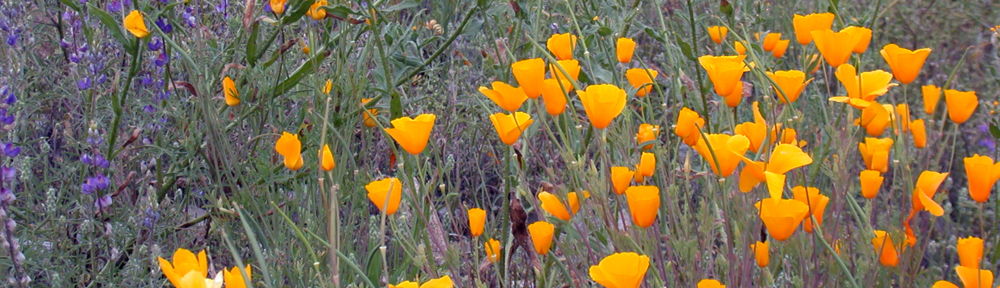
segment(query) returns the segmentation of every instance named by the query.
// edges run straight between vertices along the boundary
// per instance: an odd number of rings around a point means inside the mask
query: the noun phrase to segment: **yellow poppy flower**
[[[749,68],[744,63],[745,56],[714,56],[706,55],[699,57],[699,63],[706,71],[711,81],[714,85],[715,91],[718,95],[727,96],[732,94],[744,72],[749,71]]]
[[[771,237],[779,241],[783,241],[791,237],[799,225],[809,212],[808,206],[801,202],[794,200],[771,198],[766,198],[757,202],[755,206],[759,211],[760,216]]]
[[[862,156],[868,170],[875,170],[885,174],[888,170],[889,166],[889,153],[894,141],[890,138],[872,138],[866,137],[864,143],[859,143],[859,152]]]
[[[368,110],[372,116],[369,116],[369,113],[364,113],[366,112],[362,111],[363,124],[367,127],[372,128],[377,126],[376,120],[372,117],[378,114],[378,109],[369,109]],[[361,100],[361,104],[364,105],[369,102],[370,102],[371,98],[362,98]]]
[[[887,44],[880,52],[884,59],[889,64],[896,79],[904,84],[909,84],[915,80],[925,61],[931,50],[930,48],[924,48],[915,50],[911,50],[899,47],[895,44]]]
[[[626,77],[633,88],[637,90],[635,94],[638,97],[645,97],[653,88],[654,79],[658,76],[658,71],[652,69],[633,68],[626,70]]]
[[[711,26],[707,28],[709,35],[713,42],[717,44],[721,44],[727,34],[729,28],[722,26]]]
[[[330,94],[332,90],[332,86],[333,84],[331,79],[327,79],[321,91],[322,93],[326,94]]]
[[[796,145],[786,144],[778,144],[771,154],[767,163],[756,161],[743,157],[742,158],[747,164],[740,175],[739,187],[742,192],[748,192],[761,182],[765,182],[767,186],[771,198],[780,199],[784,188],[785,178],[785,174],[789,171],[812,163],[813,159]]]
[[[636,173],[637,173],[644,177],[650,177],[654,175],[656,164],[656,159],[653,153],[642,152],[639,164],[637,168]]]
[[[499,113],[492,114],[490,117],[492,123],[503,143],[507,145],[513,145],[519,138],[523,131],[527,129],[534,121],[529,114],[522,112],[516,112],[511,114]]]
[[[184,287],[181,280],[190,273],[197,276],[197,279],[202,281],[202,286],[204,280],[208,275],[208,265],[207,256],[204,250],[200,251],[197,256],[189,250],[182,248],[178,248],[173,255],[172,259],[172,263],[161,257],[158,258],[161,269],[169,281],[176,287]]]
[[[439,278],[429,280],[420,286],[420,288],[454,288],[454,283],[448,274]]]
[[[543,83],[543,89],[541,92],[545,104],[546,112],[553,116],[561,115],[565,110],[567,101],[567,95],[572,87],[572,83],[567,80],[558,81],[555,79],[545,79]]]
[[[892,119],[889,110],[883,105],[876,102],[870,102],[866,108],[862,109],[861,116],[858,120],[857,124],[865,128],[868,135],[874,137],[881,136],[885,129],[890,123]]]
[[[793,18],[793,25],[797,40],[802,45],[807,45],[812,42],[814,37],[811,33],[812,31],[821,30],[829,30],[834,20],[835,15],[827,12],[828,13],[821,13],[809,14],[805,16],[795,14]]]
[[[627,188],[625,192],[633,221],[636,225],[643,228],[647,228],[652,225],[657,216],[658,211],[660,204],[660,192],[658,187],[654,186],[633,186]]]
[[[649,266],[649,259],[646,255],[641,255],[631,252],[616,253],[603,258],[598,265],[591,266],[589,269],[589,274],[594,281],[608,288],[638,288],[642,283]]]
[[[933,114],[941,96],[942,89],[934,85],[926,85],[921,87],[922,92],[922,96],[924,103],[925,112],[929,115]]]
[[[927,141],[926,130],[924,122],[922,119],[918,119],[911,122],[910,121],[909,128],[913,137],[914,143],[915,148],[922,148],[926,147]]]
[[[577,93],[584,107],[586,113],[592,125],[598,129],[603,129],[610,125],[611,121],[621,113],[625,106],[626,102],[626,95],[625,91],[612,84],[589,85],[585,91],[577,90]]]
[[[632,38],[626,38],[622,37],[617,39],[616,44],[616,52],[618,61],[622,63],[629,63],[633,56],[636,43]]]
[[[659,134],[660,130],[660,126],[643,123],[644,124],[640,124],[638,131],[636,135],[636,140],[637,144],[641,144],[646,142],[655,140]],[[647,150],[652,148],[652,143],[643,147],[642,149]]]
[[[978,269],[982,260],[984,247],[984,243],[983,239],[976,237],[971,237],[957,239],[958,240],[956,248],[960,259],[960,265],[972,269]]]
[[[244,278],[240,271],[239,267],[234,267],[230,270],[223,269],[224,275],[225,286],[228,288],[243,288],[247,287],[245,282],[249,282],[252,278],[252,273],[251,266],[248,264],[245,268],[247,278]]]
[[[546,255],[551,247],[552,242],[555,230],[554,225],[544,221],[538,221],[527,226],[535,250],[540,255]]]
[[[773,87],[778,99],[781,103],[788,104],[789,102],[794,103],[801,94],[807,84],[809,84],[813,79],[806,80],[806,76],[804,72],[796,70],[790,70],[786,71],[765,72],[767,76],[773,80],[777,85],[777,87]]]
[[[697,284],[697,288],[725,288],[726,286],[722,284],[718,281],[713,279],[703,279]]]
[[[698,113],[686,107],[683,107],[678,115],[677,123],[674,130],[675,134],[683,139],[684,143],[690,146],[696,145],[701,139],[700,129],[704,126],[705,120],[700,117]]]
[[[901,104],[897,104],[895,109],[896,115],[893,122],[893,126],[896,130],[896,134],[901,129],[905,133],[909,133],[909,124],[911,121],[909,107],[907,104],[903,103]]]
[[[994,276],[991,270],[982,270],[975,268],[971,268],[963,266],[956,266],[955,269],[965,288],[988,288],[993,287]]]
[[[975,91],[960,91],[949,89],[944,91],[945,99],[949,118],[957,124],[961,124],[967,121],[975,111],[978,105],[978,98]]]
[[[760,111],[758,103],[756,101],[751,105],[755,122],[745,122],[740,124],[735,127],[734,131],[736,134],[746,136],[750,143],[749,147],[752,152],[757,153],[760,151],[766,137],[768,136],[767,131],[767,124]],[[776,140],[772,138],[771,141]]]
[[[725,99],[727,107],[733,108],[737,107],[741,103],[743,96],[743,81],[738,81],[732,92],[732,94],[728,95],[720,95]]]
[[[400,181],[396,177],[373,181],[365,186],[367,192],[367,196],[379,210],[388,215],[392,215],[398,210],[401,201],[402,185]]]
[[[835,75],[844,86],[848,96],[838,96],[829,98],[831,101],[847,103],[859,109],[864,109],[870,102],[875,101],[876,97],[886,94],[891,87],[897,86],[897,83],[890,83],[892,79],[892,74],[882,70],[869,71],[858,74],[854,66],[850,64],[845,64],[836,69]]]
[[[879,260],[882,265],[886,267],[894,267],[898,265],[899,259],[899,255],[895,245],[887,231],[877,230],[875,232],[876,237],[871,240],[876,254],[879,255]]]
[[[781,40],[779,41],[778,41],[774,48],[772,52],[772,56],[776,58],[782,58],[785,53],[789,45],[790,41],[791,40]]]
[[[540,58],[534,58],[519,61],[511,64],[512,73],[523,91],[523,94],[528,97],[534,99],[541,95],[543,87],[543,81],[545,78],[545,62]],[[498,89],[495,85],[493,89]]]
[[[477,237],[483,234],[484,228],[485,223],[487,215],[485,210],[478,208],[472,208],[467,211],[469,221],[470,233],[473,237]]]
[[[228,106],[237,106],[241,102],[238,91],[233,80],[229,76],[225,76],[223,80],[223,86],[225,101]]]
[[[736,51],[738,55],[745,55],[746,51],[746,48],[742,42],[738,41],[737,40],[734,44],[734,48]]]
[[[509,112],[517,111],[520,107],[528,98],[523,89],[521,88],[516,88],[503,82],[495,81],[491,83],[493,89],[489,89],[483,86],[478,87],[479,92],[486,96],[503,109]]]
[[[771,52],[774,50],[778,43],[781,39],[781,33],[769,33],[765,35],[762,45],[762,49],[767,52]]]
[[[947,177],[948,173],[941,173],[930,171],[923,171],[919,176],[913,192],[913,198],[912,203],[913,211],[928,211],[933,215],[939,217],[943,215],[944,211],[940,204],[936,203],[933,199],[940,185]]]
[[[554,34],[546,41],[546,46],[558,60],[567,60],[573,58],[573,50],[575,49],[577,42],[577,36],[567,33],[562,34]]]
[[[848,31],[843,31],[835,32],[829,29],[817,30],[811,32],[817,48],[829,65],[836,68],[846,63],[849,59],[854,49],[860,41],[860,35],[853,34]]]
[[[403,281],[398,284],[394,285],[390,284],[389,283],[388,288],[418,288],[418,283],[409,281]]]
[[[320,8],[329,4],[327,0],[316,0],[310,7],[306,12],[307,16],[308,16],[318,21],[326,18],[327,10]]]
[[[320,164],[321,168],[325,171],[330,171],[334,168],[336,164],[331,150],[328,144],[325,144],[322,150],[320,150]]]
[[[733,136],[725,134],[706,134],[707,141],[699,141],[694,147],[697,152],[703,157],[718,177],[726,177],[732,174],[736,167],[742,160],[744,155],[750,144],[746,136],[738,135]],[[717,159],[718,165],[716,164]]]
[[[276,15],[281,15],[285,11],[287,0],[270,0],[269,3],[272,10]]]
[[[149,35],[149,32],[143,18],[142,14],[137,10],[132,10],[123,20],[123,26],[133,35],[138,38],[144,38]]]
[[[769,245],[767,241],[762,242],[757,240],[756,243],[750,245],[752,251],[753,251],[757,266],[763,268],[768,266],[769,262]]]
[[[864,170],[860,173],[859,177],[861,185],[861,191],[863,196],[868,199],[872,199],[877,196],[882,184],[884,179],[879,171],[873,170]]]
[[[420,154],[425,148],[437,116],[433,114],[421,114],[415,118],[403,117],[392,120],[391,123],[394,128],[386,128],[385,130],[404,150],[413,155]]]
[[[991,193],[992,188],[1000,179],[1000,162],[995,163],[991,157],[976,154],[971,157],[964,158],[964,164],[966,173],[968,180],[968,188],[971,198],[978,203],[983,203],[987,201]]]
[[[498,261],[501,255],[501,245],[499,241],[491,238],[483,244],[485,245],[485,250],[487,254],[487,259],[492,263]]]
[[[801,186],[797,186],[792,189],[795,200],[806,204],[810,207],[812,215],[816,220],[816,223],[822,227],[823,215],[826,207],[830,200],[830,197],[820,194],[819,188],[811,187],[806,188]],[[803,227],[806,232],[811,233],[813,232],[812,222],[808,216],[803,220]]]
[[[301,144],[298,138],[298,135],[287,132],[283,132],[282,136],[276,141],[275,148],[276,152],[283,156],[283,162],[287,169],[296,170],[302,167]]]
[[[855,26],[848,26],[840,31],[855,35],[858,39],[857,45],[853,47],[853,52],[860,54],[864,53],[869,45],[872,37],[872,30],[868,28]]]
[[[570,210],[568,210],[561,200],[560,200],[554,195],[548,192],[542,192],[538,194],[538,198],[541,203],[543,210],[564,221],[569,221],[572,215],[574,215],[578,212],[580,202],[576,192],[567,193],[568,204],[570,205]],[[589,193],[584,190],[584,198],[589,197]],[[570,212],[571,209],[572,214]]]
[[[557,61],[558,65],[562,67],[566,71],[565,75],[559,68],[556,64],[550,64],[549,70],[552,78],[557,79],[561,81],[567,81],[564,83],[571,83],[567,88],[571,90],[574,88],[571,82],[566,79],[572,79],[573,81],[577,81],[581,70],[578,60],[572,59],[567,60],[561,60]],[[537,97],[531,97],[536,99]]]
[[[611,178],[614,190],[616,194],[620,195],[625,193],[631,182],[636,173],[627,167],[620,167],[616,166],[611,168]]]

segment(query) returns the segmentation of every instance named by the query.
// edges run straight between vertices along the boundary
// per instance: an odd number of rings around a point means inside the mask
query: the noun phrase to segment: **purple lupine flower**
[[[61,39],[60,42],[60,47],[64,49],[65,49],[69,48],[72,44],[65,39]]]
[[[2,149],[2,152],[5,156],[10,157],[17,157],[21,150],[20,147],[15,146],[12,142],[4,143],[0,142],[0,149]]]
[[[79,1],[81,5],[85,5],[88,1],[89,0],[79,0]]]
[[[161,101],[169,99],[171,92],[169,91],[161,91],[157,93],[156,100]]]
[[[107,80],[107,79],[106,75],[102,74],[98,77],[97,83],[102,84],[106,82]]]
[[[72,52],[71,54],[70,52],[69,58],[72,63],[78,63],[81,61],[81,57],[79,53],[77,52]]]
[[[17,98],[15,94],[12,92],[8,93],[4,99],[4,103],[5,103],[8,105],[12,105],[16,103],[17,102]]]
[[[154,61],[154,64],[159,67],[163,66],[169,62],[169,57],[163,52],[161,52]]]
[[[165,33],[169,33],[172,32],[172,26],[166,18],[160,17],[155,23],[159,28],[159,29]]]
[[[996,142],[992,140],[986,139],[982,139],[978,141],[979,146],[985,147],[989,149],[991,153],[995,152],[997,147]]]
[[[17,172],[16,168],[3,166],[4,167],[0,167],[0,178],[2,178],[4,183],[5,182],[9,182],[13,181],[16,177]]]
[[[263,7],[263,11],[264,11],[268,13],[274,12],[269,4],[270,3],[264,3]]]
[[[7,109],[5,108],[0,108],[0,122],[1,122],[8,125],[13,124],[14,120],[15,120],[13,115],[8,115],[7,113]]]
[[[150,74],[146,74],[141,78],[140,83],[145,86],[149,86],[152,85],[153,81],[153,80]]]
[[[10,46],[15,46],[17,43],[18,37],[16,33],[10,33],[12,34],[8,35],[6,43]]]
[[[89,154],[86,153],[80,156],[80,161],[85,164],[89,165],[93,165],[94,164],[93,159],[93,157]]]
[[[158,37],[153,37],[153,40],[149,42],[148,47],[149,51],[156,51],[161,49],[163,45],[163,43],[161,39],[157,36]]]
[[[96,167],[103,168],[108,168],[109,164],[109,161],[104,158],[103,156],[98,154],[93,157],[92,165]]]
[[[110,193],[108,193],[103,196],[95,200],[95,208],[99,210],[103,210],[105,208],[110,207],[113,203],[112,198]]]
[[[110,182],[108,178],[99,172],[96,176],[92,177],[88,177],[81,186],[82,194],[89,195],[97,191],[105,190],[109,186]]]
[[[88,44],[86,43],[82,44],[77,50],[84,53],[88,52],[89,48]]]
[[[228,18],[228,1],[220,1],[220,4],[215,6],[215,12],[219,13],[223,13],[223,18]]]
[[[143,111],[147,113],[153,113],[157,110],[151,105],[147,105],[143,107]]]
[[[107,7],[108,12],[112,13],[112,14],[121,12],[123,4],[122,6],[122,0],[115,0],[109,3],[108,3],[106,9]]]
[[[90,78],[88,77],[83,77],[85,78],[77,82],[78,88],[81,90],[85,90],[89,89],[92,85],[92,82]]]
[[[0,206],[7,206],[13,203],[14,200],[16,200],[16,197],[10,189],[6,188],[2,188],[1,190],[0,188]]]
[[[103,143],[104,139],[98,136],[99,137],[87,137],[87,143],[91,145],[92,146],[97,146]]]

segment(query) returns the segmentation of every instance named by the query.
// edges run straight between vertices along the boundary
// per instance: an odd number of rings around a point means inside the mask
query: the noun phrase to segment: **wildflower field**
[[[996,192],[1000,175],[1000,5],[992,0],[577,0],[38,0],[0,2],[0,262],[0,287],[392,287],[415,288],[456,287],[935,287],[1000,288],[1000,200]]]

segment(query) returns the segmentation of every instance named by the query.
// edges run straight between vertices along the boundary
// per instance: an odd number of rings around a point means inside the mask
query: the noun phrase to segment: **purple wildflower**
[[[17,172],[16,168],[3,166],[4,167],[0,167],[0,178],[2,178],[3,182],[8,182],[13,181],[16,177]]]
[[[159,66],[163,66],[169,62],[169,57],[163,52],[161,52],[154,61],[154,64],[159,67]]]
[[[90,78],[88,77],[83,77],[85,78],[77,82],[78,88],[81,90],[86,90],[92,87],[92,82]]]
[[[5,143],[0,142],[0,149],[2,149],[2,152],[5,156],[10,157],[17,157],[21,150],[21,148],[16,146],[11,142]]]
[[[150,51],[156,51],[161,49],[163,45],[163,44],[162,40],[158,37],[154,37],[152,41],[149,42],[148,47]]]
[[[112,198],[110,193],[108,193],[103,196],[95,200],[95,208],[99,210],[103,210],[103,209],[111,206],[113,202]]]
[[[165,33],[169,33],[172,32],[172,26],[166,18],[160,17],[155,23],[159,28],[159,29]]]

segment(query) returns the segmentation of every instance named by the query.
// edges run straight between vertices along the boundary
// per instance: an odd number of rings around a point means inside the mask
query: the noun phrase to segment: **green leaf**
[[[720,0],[720,11],[725,14],[727,18],[731,18],[733,17],[734,9],[732,5],[726,0]]]
[[[402,117],[402,108],[401,97],[397,91],[393,90],[391,91],[390,108],[390,115],[392,120]]]
[[[69,6],[72,9],[79,12],[80,10],[79,2],[78,1],[70,0],[58,0],[65,5]]]
[[[361,15],[357,12],[344,5],[339,5],[335,6],[327,6],[321,7],[326,10],[328,14],[331,14],[343,19],[347,19],[351,15]]]
[[[250,34],[248,41],[246,45],[246,60],[251,66],[255,66],[259,56],[257,52],[257,44],[259,32],[259,21],[253,21]]]
[[[1000,140],[1000,127],[998,127],[996,123],[990,123],[989,128],[990,132],[994,138]]]
[[[482,30],[484,25],[484,18],[475,18],[470,20],[460,35],[466,37],[479,34]]]
[[[121,29],[121,23],[115,20],[111,15],[92,4],[88,3],[89,10],[107,27],[113,37],[123,46],[125,51],[130,51],[134,50],[132,47],[132,43],[126,38]]]
[[[325,53],[325,51],[317,51],[316,55],[311,60],[307,61],[300,66],[290,75],[275,87],[274,91],[275,95],[280,95],[285,93],[290,90],[296,85],[305,77],[315,72],[317,66],[322,63],[325,58],[329,53]]]
[[[302,0],[298,1],[293,0],[291,1],[296,3],[290,3],[288,7],[294,7],[295,9],[290,13],[281,19],[283,24],[287,24],[295,22],[302,18],[306,13],[309,9],[313,1],[306,1]]]
[[[402,2],[384,9],[383,8],[381,12],[385,13],[398,11],[412,8],[417,7],[421,4],[417,1],[408,1],[406,2]]]
[[[597,31],[598,34],[602,36],[609,36],[612,32],[612,31],[609,27],[605,26],[601,26]]]
[[[698,59],[693,55],[693,52],[691,46],[680,38],[680,36],[676,35],[675,34],[675,38],[677,42],[680,47],[682,52],[688,59],[693,60],[693,61]]]
[[[666,41],[660,34],[653,29],[649,27],[647,27],[644,29],[647,34],[648,35],[652,37],[658,41],[662,43],[665,43]]]

